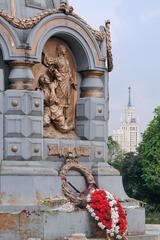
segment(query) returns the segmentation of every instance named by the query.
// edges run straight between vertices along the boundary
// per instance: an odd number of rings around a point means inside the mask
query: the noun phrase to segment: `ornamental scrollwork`
[[[4,18],[7,21],[13,26],[19,29],[30,29],[34,27],[36,25],[44,18],[48,16],[53,14],[64,13],[64,14],[72,16],[79,20],[84,24],[85,24],[88,29],[90,30],[97,40],[102,41],[103,39],[103,35],[101,32],[94,29],[84,20],[79,16],[75,13],[72,11],[74,10],[73,7],[66,4],[62,4],[59,9],[54,9],[56,8],[50,9],[48,9],[43,11],[39,14],[33,17],[27,18],[25,19],[19,18],[12,16],[5,11],[1,9],[0,12],[0,17]]]
[[[106,48],[107,60],[108,72],[111,72],[113,69],[113,63],[112,48],[111,41],[110,26],[110,20],[106,20],[108,21],[105,21],[105,25],[102,30],[103,37],[106,39]]]

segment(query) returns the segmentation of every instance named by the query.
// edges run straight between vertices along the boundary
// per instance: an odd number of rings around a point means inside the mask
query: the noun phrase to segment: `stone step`
[[[146,226],[146,234],[142,235],[132,235],[128,236],[128,240],[160,240],[160,225],[159,228],[157,224],[157,226],[152,225],[152,229],[151,226],[151,225]],[[86,239],[85,234],[74,234],[69,238],[66,240],[106,240],[106,238],[87,238]]]
[[[160,240],[160,235],[150,235],[147,234],[143,235],[139,235],[131,236],[127,236],[128,240]],[[86,239],[89,240],[106,240],[106,238],[101,239],[97,238],[93,238],[91,239]],[[76,238],[74,239],[76,240]]]

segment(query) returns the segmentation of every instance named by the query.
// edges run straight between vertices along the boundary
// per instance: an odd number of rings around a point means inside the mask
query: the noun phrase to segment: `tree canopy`
[[[138,157],[139,161],[142,171],[142,176],[141,176],[144,183],[144,185],[148,193],[147,196],[151,201],[155,200],[156,202],[160,202],[160,107],[157,107],[154,112],[155,114],[153,119],[149,124],[143,135],[143,139],[138,148]]]
[[[135,198],[149,203],[160,204],[160,107],[157,107],[154,112],[154,118],[149,124],[142,137],[142,140],[137,149],[137,153],[127,153],[119,156],[118,152],[113,154],[117,157],[111,158],[115,161],[110,161],[111,165],[118,169],[123,177],[123,181],[125,189],[128,195]],[[110,141],[111,146],[119,146],[114,143]]]

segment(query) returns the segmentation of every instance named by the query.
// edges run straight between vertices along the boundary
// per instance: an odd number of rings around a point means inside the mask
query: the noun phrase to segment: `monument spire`
[[[132,106],[131,101],[131,87],[130,86],[128,87],[129,93],[129,98],[128,103],[128,107],[131,107]]]

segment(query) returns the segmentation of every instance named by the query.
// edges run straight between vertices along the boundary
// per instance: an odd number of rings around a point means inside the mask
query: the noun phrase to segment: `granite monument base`
[[[65,204],[57,209],[45,208],[40,204],[47,199],[60,199],[64,198],[61,186],[61,179],[58,174],[59,166],[59,162],[35,161],[30,162],[14,161],[3,161],[1,168],[1,185],[0,208],[0,239],[7,240],[17,239],[15,240],[34,238],[46,240],[57,239],[64,239],[65,237],[75,233],[84,233],[87,238],[104,237],[105,234],[99,230],[95,221],[91,218],[89,213],[85,210],[66,206]],[[125,194],[122,183],[122,179],[118,172],[108,165],[103,163],[92,166],[91,162],[81,162],[81,164],[91,169],[99,188],[108,190],[118,197],[127,212],[128,224],[128,231],[129,235],[144,235],[145,231],[145,209],[138,201],[131,199]],[[69,171],[67,178],[77,188],[82,192],[86,187],[85,178],[76,171]]]

